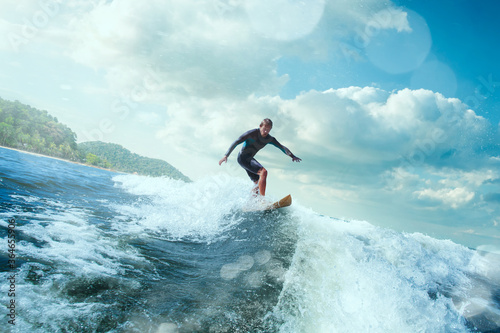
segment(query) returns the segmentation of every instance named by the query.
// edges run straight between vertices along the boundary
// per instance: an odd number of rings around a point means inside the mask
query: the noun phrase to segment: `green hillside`
[[[0,98],[0,146],[9,147],[91,165],[128,173],[134,173],[151,176],[165,176],[186,181],[191,181],[167,162],[157,159],[146,158],[131,152],[118,144],[95,142],[76,143],[77,136],[69,127],[58,122],[58,119],[52,116],[45,110],[41,111],[28,105],[23,104],[18,101],[9,101]]]
[[[78,150],[85,155],[88,163],[107,168],[111,168],[115,170],[130,173],[136,173],[141,175],[158,176],[167,176],[174,179],[180,179],[186,181],[190,181],[188,178],[170,164],[162,160],[144,157],[131,152],[120,145],[111,143],[106,143],[97,141],[78,143]]]
[[[46,111],[37,110],[28,105],[23,104],[18,101],[12,102],[0,98],[0,145],[56,157],[67,159],[73,161],[80,161],[80,156],[77,150],[76,135],[70,128],[65,125],[58,122],[57,118],[53,117]]]

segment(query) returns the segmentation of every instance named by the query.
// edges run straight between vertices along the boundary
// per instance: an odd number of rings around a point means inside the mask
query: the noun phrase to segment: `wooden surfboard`
[[[259,207],[250,207],[246,209],[243,210],[247,212],[256,211],[267,211],[290,206],[292,204],[292,200],[291,195],[286,196],[280,200],[270,205],[266,205]]]
[[[280,200],[274,203],[270,206],[268,206],[265,210],[277,209],[278,208],[286,207],[291,205],[292,201],[291,195],[289,194]]]

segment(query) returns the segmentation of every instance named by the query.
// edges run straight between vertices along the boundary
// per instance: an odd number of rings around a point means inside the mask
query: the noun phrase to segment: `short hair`
[[[273,123],[271,119],[267,118],[266,118],[263,120],[262,121],[259,127],[261,127],[267,125],[271,127],[273,126]]]

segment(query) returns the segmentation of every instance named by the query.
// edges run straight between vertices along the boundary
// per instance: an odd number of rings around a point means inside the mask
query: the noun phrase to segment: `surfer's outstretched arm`
[[[286,155],[291,157],[293,162],[300,162],[301,160],[300,158],[296,156],[286,147],[281,144],[280,144],[274,137],[270,143],[278,148],[283,151]]]
[[[220,165],[224,162],[228,163],[227,162],[227,156],[225,156],[219,161],[219,165]]]
[[[286,148],[288,151],[287,155],[291,157],[293,162],[301,162],[301,158],[298,157],[294,155],[291,151]]]
[[[223,158],[219,161],[219,165],[220,165],[224,162],[228,163],[227,162],[228,157],[235,148],[235,147],[244,142],[250,137],[255,130],[249,130],[241,135],[238,139],[233,142],[225,154]]]

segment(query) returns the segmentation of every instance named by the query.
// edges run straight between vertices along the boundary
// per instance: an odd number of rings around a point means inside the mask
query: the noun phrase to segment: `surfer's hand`
[[[300,162],[301,160],[301,159],[295,156],[293,156],[292,159],[293,162]]]
[[[220,165],[224,162],[228,163],[227,162],[227,156],[225,156],[219,161],[219,165]]]

